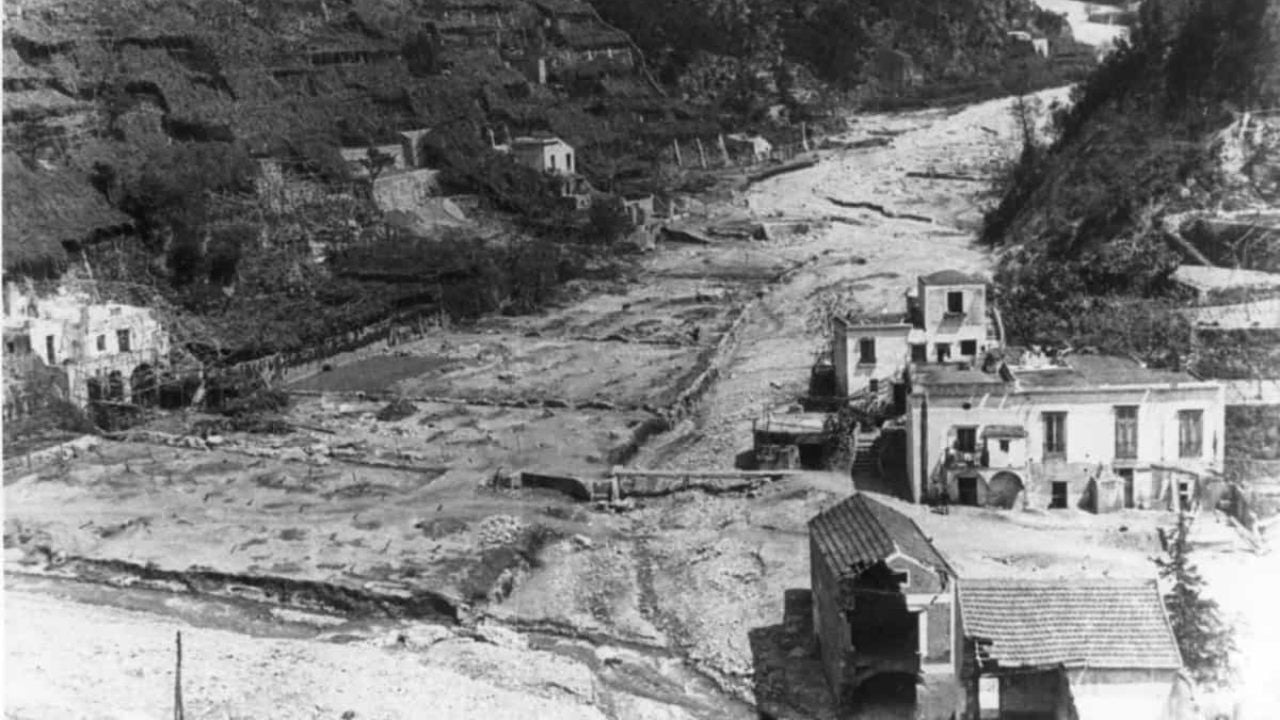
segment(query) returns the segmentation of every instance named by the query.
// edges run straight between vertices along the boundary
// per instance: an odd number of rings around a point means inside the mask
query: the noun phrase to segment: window
[[[1047,412],[1042,414],[1042,420],[1044,435],[1043,449],[1045,458],[1064,458],[1066,454],[1065,422],[1066,412]]]
[[[569,153],[565,153],[565,168],[570,171],[573,171],[573,156]]]
[[[963,302],[963,292],[957,291],[947,292],[947,313],[964,313]]]
[[[977,431],[976,427],[959,427],[957,430],[956,443],[955,447],[957,451],[965,453],[971,453],[976,452],[976,447]]]
[[[99,352],[106,351],[106,335],[98,335],[96,339],[96,347]]]
[[[859,340],[859,362],[862,364],[873,364],[876,362],[875,349],[875,340],[872,338],[863,338]]]
[[[1192,505],[1192,499],[1191,486],[1189,482],[1181,479],[1178,483],[1178,509],[1182,510],[1191,509]]]
[[[49,364],[53,365],[57,363],[55,348],[55,336],[50,335],[46,337],[46,354]]]
[[[972,357],[977,355],[977,340],[965,340],[960,342],[960,355]]]
[[[1010,441],[1007,439],[1002,439],[998,441],[1000,451],[1005,453],[1009,452],[1010,446]]]
[[[923,344],[911,344],[911,362],[921,362],[919,363],[927,362],[927,345]]]
[[[1115,411],[1115,457],[1119,459],[1135,459],[1137,455],[1137,406],[1116,406]]]
[[[556,156],[554,153],[547,156],[549,157],[550,169],[556,169]]]
[[[117,331],[118,348],[119,352],[130,352],[130,329],[124,329]]]
[[[1051,483],[1051,500],[1049,509],[1068,509],[1068,482],[1055,481]]]
[[[935,346],[935,351],[938,362],[944,362],[950,358],[950,343],[937,343]]]
[[[874,394],[879,391],[879,380],[875,378],[869,379],[868,389],[870,393]]]
[[[1202,420],[1203,412],[1199,410],[1185,410],[1178,413],[1179,433],[1179,457],[1184,458],[1197,458],[1203,455],[1202,439]]]

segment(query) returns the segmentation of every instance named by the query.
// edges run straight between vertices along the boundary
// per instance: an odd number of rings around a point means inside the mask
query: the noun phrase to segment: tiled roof
[[[873,565],[899,552],[927,566],[950,573],[949,567],[914,521],[901,513],[864,495],[859,493],[820,513],[809,522],[809,529],[817,548],[839,579],[855,577]]]
[[[989,646],[980,646],[980,658],[997,662],[1000,667],[1029,667],[1064,664],[1106,668],[1175,669],[1181,667],[1180,655],[1155,580],[1120,580],[1085,578],[1052,580],[1000,579],[962,580],[960,584],[960,605],[966,637],[991,641]]]
[[[986,279],[980,276],[967,274],[954,270],[949,269],[935,272],[931,274],[923,276],[919,279],[926,285],[935,286],[960,285],[982,285],[986,283]]]

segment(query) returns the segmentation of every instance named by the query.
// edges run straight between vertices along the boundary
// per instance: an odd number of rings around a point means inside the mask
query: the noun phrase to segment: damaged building
[[[6,364],[11,363],[57,369],[66,375],[67,399],[79,406],[98,401],[130,402],[136,404],[151,404],[158,392],[158,375],[169,364],[170,338],[152,309],[115,303],[102,303],[84,295],[65,291],[42,296],[11,281],[4,288],[4,331]],[[6,415],[21,414],[22,408],[6,407]],[[6,403],[12,389],[6,384]]]
[[[912,363],[976,362],[987,350],[1001,346],[1000,336],[987,301],[986,279],[952,270],[945,270],[919,277],[915,287],[906,293],[903,311],[858,318],[837,317],[833,321],[832,361],[835,368],[837,393],[846,396],[868,391],[874,394],[881,387],[901,381],[903,371]]]
[[[1165,702],[1177,691],[1182,661],[1155,579],[1068,578],[1051,580],[1003,579],[962,579],[959,584],[959,628],[963,637],[962,679],[965,690],[965,718],[1076,720],[1161,717]]]
[[[906,707],[917,703],[917,678],[923,675],[925,690],[954,682],[956,676],[955,573],[912,519],[860,492],[815,516],[809,523],[811,577],[815,633],[824,670],[832,693],[843,709],[868,705]]]
[[[1188,373],[1148,368],[1128,358],[1083,354],[1051,359],[1037,353],[1011,353],[989,371],[953,365],[913,365],[907,415],[909,485],[913,499],[1007,508],[1082,509],[1100,513],[1122,508],[1192,509],[1201,487],[1222,470],[1224,447],[1224,392],[1221,383],[1200,380]]]

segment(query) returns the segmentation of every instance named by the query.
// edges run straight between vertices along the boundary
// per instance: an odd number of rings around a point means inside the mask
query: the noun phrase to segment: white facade
[[[989,328],[986,281],[961,275],[950,270],[919,278],[914,298],[909,300],[909,304],[914,304],[918,318],[917,327],[909,338],[913,362],[934,362],[975,361],[989,348],[1000,345]]]
[[[511,142],[511,152],[518,162],[537,171],[565,175],[570,175],[577,172],[575,153],[573,148],[558,137],[537,138],[533,137],[519,137]]]
[[[1157,377],[1120,384],[1091,381],[1086,377],[1075,383],[1058,386],[1038,383],[1032,375],[1053,370],[1016,373],[1013,382],[972,383],[921,382],[910,396],[908,415],[908,464],[913,496],[918,500],[939,483],[947,483],[953,501],[961,491],[954,484],[956,475],[977,480],[977,503],[982,505],[995,475],[1002,470],[1016,475],[1024,491],[1021,503],[1052,504],[1055,483],[1069,495],[1068,506],[1075,506],[1088,483],[1120,482],[1122,506],[1145,508],[1169,505],[1180,489],[1178,484],[1223,469],[1225,393],[1220,383],[1198,381],[1184,374],[1181,381]]]
[[[838,395],[845,395],[871,389],[872,381],[876,384],[877,391],[881,385],[896,381],[909,361],[908,335],[913,331],[911,325],[903,322],[878,324],[854,324],[838,317],[834,322],[833,351]]]
[[[918,278],[914,292],[907,294],[905,312],[857,322],[843,318],[833,319],[832,361],[837,379],[837,391],[841,396],[869,389],[873,380],[878,388],[882,383],[898,381],[908,365],[915,363],[962,363],[976,364],[986,351],[1001,344],[989,321],[986,285],[983,279],[951,271],[945,271]]]
[[[61,368],[67,375],[70,398],[75,404],[84,405],[101,390],[104,398],[126,400],[136,391],[154,389],[135,387],[141,377],[153,383],[157,371],[169,362],[170,339],[152,309],[113,303],[94,303],[89,297],[64,291],[47,297],[39,297],[11,283],[5,285],[5,354],[31,353],[48,366]]]

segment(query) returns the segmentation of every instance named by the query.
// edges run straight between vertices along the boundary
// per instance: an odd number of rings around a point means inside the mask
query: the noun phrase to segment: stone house
[[[655,215],[654,196],[650,194],[641,194],[637,195],[623,195],[624,208],[632,225],[639,228],[647,228],[655,222]]]
[[[883,85],[896,90],[900,90],[914,87],[920,84],[923,79],[923,75],[911,55],[903,51],[884,47],[876,48],[872,61],[872,67],[875,78]]]
[[[1155,579],[1070,578],[1051,580],[962,578],[959,582],[958,629],[962,637],[961,681],[964,687],[965,718],[1023,718],[1070,719],[1162,717],[1165,704],[1178,686],[1182,660]]]
[[[47,367],[60,369],[66,374],[68,399],[81,407],[92,401],[105,400],[143,404],[153,401],[158,391],[157,379],[160,371],[169,364],[170,338],[152,309],[115,303],[98,303],[87,297],[66,291],[42,297],[26,291],[16,283],[6,283],[4,310],[5,360],[34,358]]]
[[[990,319],[984,278],[947,270],[917,278],[916,288],[906,294],[905,312],[882,314],[856,320],[839,317],[833,319],[832,363],[835,369],[838,394],[845,396],[868,390],[875,393],[881,384],[898,382],[909,364],[958,362],[973,364],[987,350],[1002,344]]]
[[[918,501],[946,498],[949,502],[972,505],[1061,509],[1076,507],[1100,513],[1122,508],[1192,508],[1202,484],[1222,469],[1224,446],[1224,390],[1220,383],[1200,380],[1184,372],[1149,369],[1130,359],[1109,356],[1075,355],[1056,361],[1028,353],[1017,365],[1006,361],[990,371],[943,365],[912,365],[907,410],[907,465],[911,496]]]
[[[574,148],[557,136],[546,135],[516,137],[510,144],[510,152],[518,162],[537,171],[563,175],[574,175],[577,170]]]
[[[923,673],[926,685],[953,683],[958,669],[955,573],[912,519],[860,492],[819,513],[809,523],[813,625],[824,670],[833,695],[843,708],[869,701],[908,706],[917,702],[917,678]]]
[[[760,162],[767,159],[773,151],[773,145],[767,139],[760,135],[736,133],[724,136],[726,150],[731,156],[745,159],[750,162]]]

